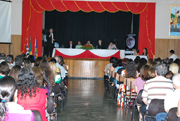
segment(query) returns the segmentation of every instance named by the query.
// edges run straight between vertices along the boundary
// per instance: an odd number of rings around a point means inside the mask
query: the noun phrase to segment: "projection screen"
[[[11,43],[11,2],[1,1],[0,2],[0,43]]]

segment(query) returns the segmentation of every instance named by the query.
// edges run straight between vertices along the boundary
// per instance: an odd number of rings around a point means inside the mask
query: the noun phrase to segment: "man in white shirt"
[[[180,74],[176,74],[173,78],[174,79],[172,79],[175,90],[175,91],[168,93],[165,98],[164,103],[164,108],[166,112],[158,113],[156,116],[156,121],[158,121],[165,120],[165,119],[167,115],[167,114],[171,108],[178,107],[178,102],[180,98]]]
[[[173,54],[176,52],[174,50],[170,50],[171,57],[170,55],[169,59],[173,59],[174,62],[177,58],[177,55]]]

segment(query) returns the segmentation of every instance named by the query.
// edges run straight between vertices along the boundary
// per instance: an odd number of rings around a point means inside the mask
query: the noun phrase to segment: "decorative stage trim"
[[[120,11],[131,12],[135,14],[140,14],[139,31],[139,38],[138,47],[140,51],[140,54],[143,53],[143,48],[145,48],[146,47],[149,53],[149,57],[152,58],[155,52],[155,3],[133,2],[111,2],[89,1],[78,1],[56,0],[24,0],[23,3],[23,8],[22,29],[21,50],[21,52],[25,52],[26,48],[27,41],[26,37],[30,38],[31,36],[32,49],[32,53],[34,53],[35,38],[37,39],[37,43],[38,53],[41,57],[42,53],[42,14],[45,10],[50,11],[56,10],[60,12],[65,12],[68,10],[74,12],[82,11],[87,12],[91,12],[93,11],[98,13],[102,12],[107,11],[112,13]]]
[[[124,58],[125,57],[120,57],[124,55],[124,50],[115,50],[99,49],[90,50],[74,49],[66,49],[56,48],[53,50],[53,54],[52,57],[57,56],[62,56],[64,58],[90,58],[105,59],[110,59],[112,57],[116,57],[120,59],[120,58]]]

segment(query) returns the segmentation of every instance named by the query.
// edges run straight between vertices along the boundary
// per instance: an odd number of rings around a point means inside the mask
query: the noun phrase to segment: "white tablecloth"
[[[124,52],[125,54],[125,50],[115,50],[101,49],[91,49],[93,50],[89,50],[89,52],[97,56],[102,57],[108,57],[115,54],[120,51],[120,58],[123,59],[125,55]],[[77,56],[85,52],[87,50],[81,49],[74,49],[60,48],[54,48],[53,51],[52,57],[53,57],[55,56],[57,51],[65,55],[70,56]]]

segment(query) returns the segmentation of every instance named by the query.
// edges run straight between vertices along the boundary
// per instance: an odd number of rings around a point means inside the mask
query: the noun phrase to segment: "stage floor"
[[[115,100],[113,100],[109,93],[105,92],[104,85],[104,81],[102,80],[95,80],[77,79],[69,79],[68,84],[68,90],[67,99],[62,110],[58,110],[58,121],[60,120],[65,121],[131,121],[131,117],[132,109],[128,110],[126,110],[126,116],[124,112],[123,114],[123,109],[117,106]],[[135,117],[134,121],[138,121],[138,114],[136,109],[135,113]]]

